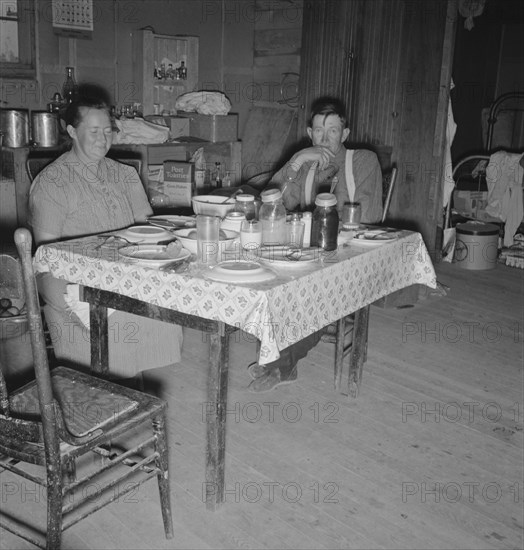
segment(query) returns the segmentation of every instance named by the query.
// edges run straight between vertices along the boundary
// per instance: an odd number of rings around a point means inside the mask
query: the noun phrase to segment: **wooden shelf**
[[[162,114],[162,110],[170,115],[175,109],[176,99],[182,94],[195,90],[198,82],[198,60],[199,40],[198,36],[176,35],[165,35],[155,34],[149,30],[139,30],[132,33],[134,64],[134,80],[138,86],[137,93],[137,99],[142,105],[143,115]],[[183,60],[187,70],[187,79],[159,79],[155,77],[155,62],[159,69],[164,62],[167,68],[169,63],[173,64],[173,69],[179,68]]]

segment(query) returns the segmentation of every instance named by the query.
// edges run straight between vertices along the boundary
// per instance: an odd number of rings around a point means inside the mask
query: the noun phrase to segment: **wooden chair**
[[[134,168],[137,172],[140,178],[142,179],[142,161],[141,159],[133,158],[114,158],[112,159],[116,161],[130,166]]]
[[[383,179],[383,212],[381,220],[381,224],[385,222],[389,209],[392,195],[396,181],[397,175],[397,167],[394,165],[389,173],[384,174]]]
[[[32,157],[28,156],[26,160],[26,170],[31,183],[33,182],[37,174],[50,163],[54,161],[58,157]],[[114,158],[114,160],[132,167],[136,170],[142,180],[142,160],[135,158]]]
[[[56,159],[58,157],[34,157],[28,156],[26,160],[26,170],[31,183],[33,182],[37,174],[44,168]]]
[[[321,338],[323,342],[331,343],[335,345],[334,377],[334,387],[337,391],[341,385],[342,369],[344,359],[349,356],[353,349],[353,334],[355,322],[355,315],[351,314],[336,322],[331,324],[324,328]],[[397,169],[394,165],[389,173],[383,174],[383,211],[381,222],[382,224],[386,220],[397,175]],[[362,366],[366,359],[367,353],[367,349],[353,351],[358,354],[359,372],[355,374],[359,383],[362,375]],[[368,318],[368,311],[360,313],[363,317],[360,321],[361,329],[367,332]]]
[[[0,526],[42,548],[59,549],[63,531],[153,477],[157,476],[165,534],[168,539],[173,536],[168,469],[168,457],[165,423],[166,403],[158,398],[64,367],[49,368],[44,341],[40,309],[31,256],[31,235],[27,229],[16,229],[15,240],[21,259],[36,380],[8,394],[4,378],[0,372],[0,473],[4,476],[20,476],[47,489],[47,518],[46,535],[31,526],[31,516],[25,505],[22,514],[15,514],[10,502],[3,502],[0,508]],[[91,454],[96,460],[85,460]],[[97,491],[94,499],[92,492],[94,486]]]

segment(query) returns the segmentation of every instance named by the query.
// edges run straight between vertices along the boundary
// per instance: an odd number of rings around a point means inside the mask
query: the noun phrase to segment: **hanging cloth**
[[[460,15],[466,18],[464,26],[467,30],[471,30],[474,26],[473,17],[479,16],[483,13],[485,5],[486,0],[459,0],[458,8]]]

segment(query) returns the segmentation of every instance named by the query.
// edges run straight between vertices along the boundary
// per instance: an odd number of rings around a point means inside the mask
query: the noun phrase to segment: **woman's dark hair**
[[[328,97],[321,97],[313,102],[309,122],[309,126],[312,127],[314,117],[318,115],[324,116],[324,119],[331,115],[337,115],[341,120],[344,128],[347,128],[347,118],[344,105],[341,101],[336,98]]]
[[[68,105],[64,114],[64,121],[66,125],[71,125],[76,129],[82,120],[82,114],[80,110],[83,107],[104,110],[111,116],[110,99],[109,94],[102,88],[97,85],[91,84],[84,84],[79,86],[75,100]]]

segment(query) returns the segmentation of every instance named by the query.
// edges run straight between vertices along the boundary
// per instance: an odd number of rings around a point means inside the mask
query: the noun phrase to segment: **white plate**
[[[169,229],[175,229],[189,227],[196,227],[196,219],[191,216],[163,215],[156,215],[148,217],[148,222],[153,225],[156,226]]]
[[[318,263],[321,256],[319,248],[303,249],[294,253],[292,249],[285,249],[266,250],[262,249],[261,248],[259,260],[267,265],[273,265],[278,268],[291,268],[302,267]]]
[[[256,283],[270,280],[276,277],[275,273],[256,262],[228,260],[211,267],[204,273],[205,277],[214,281],[230,283]]]
[[[348,243],[366,246],[378,246],[397,239],[398,237],[398,232],[389,232],[381,230],[371,230],[369,231],[361,232]]]
[[[155,244],[160,241],[169,239],[172,235],[170,231],[151,225],[136,225],[116,233],[129,241],[144,244]]]
[[[174,257],[167,252],[168,245],[140,244],[123,247],[119,250],[119,254],[132,261],[150,266],[161,266],[167,264],[181,262],[189,257],[191,253],[183,247],[178,256]]]

